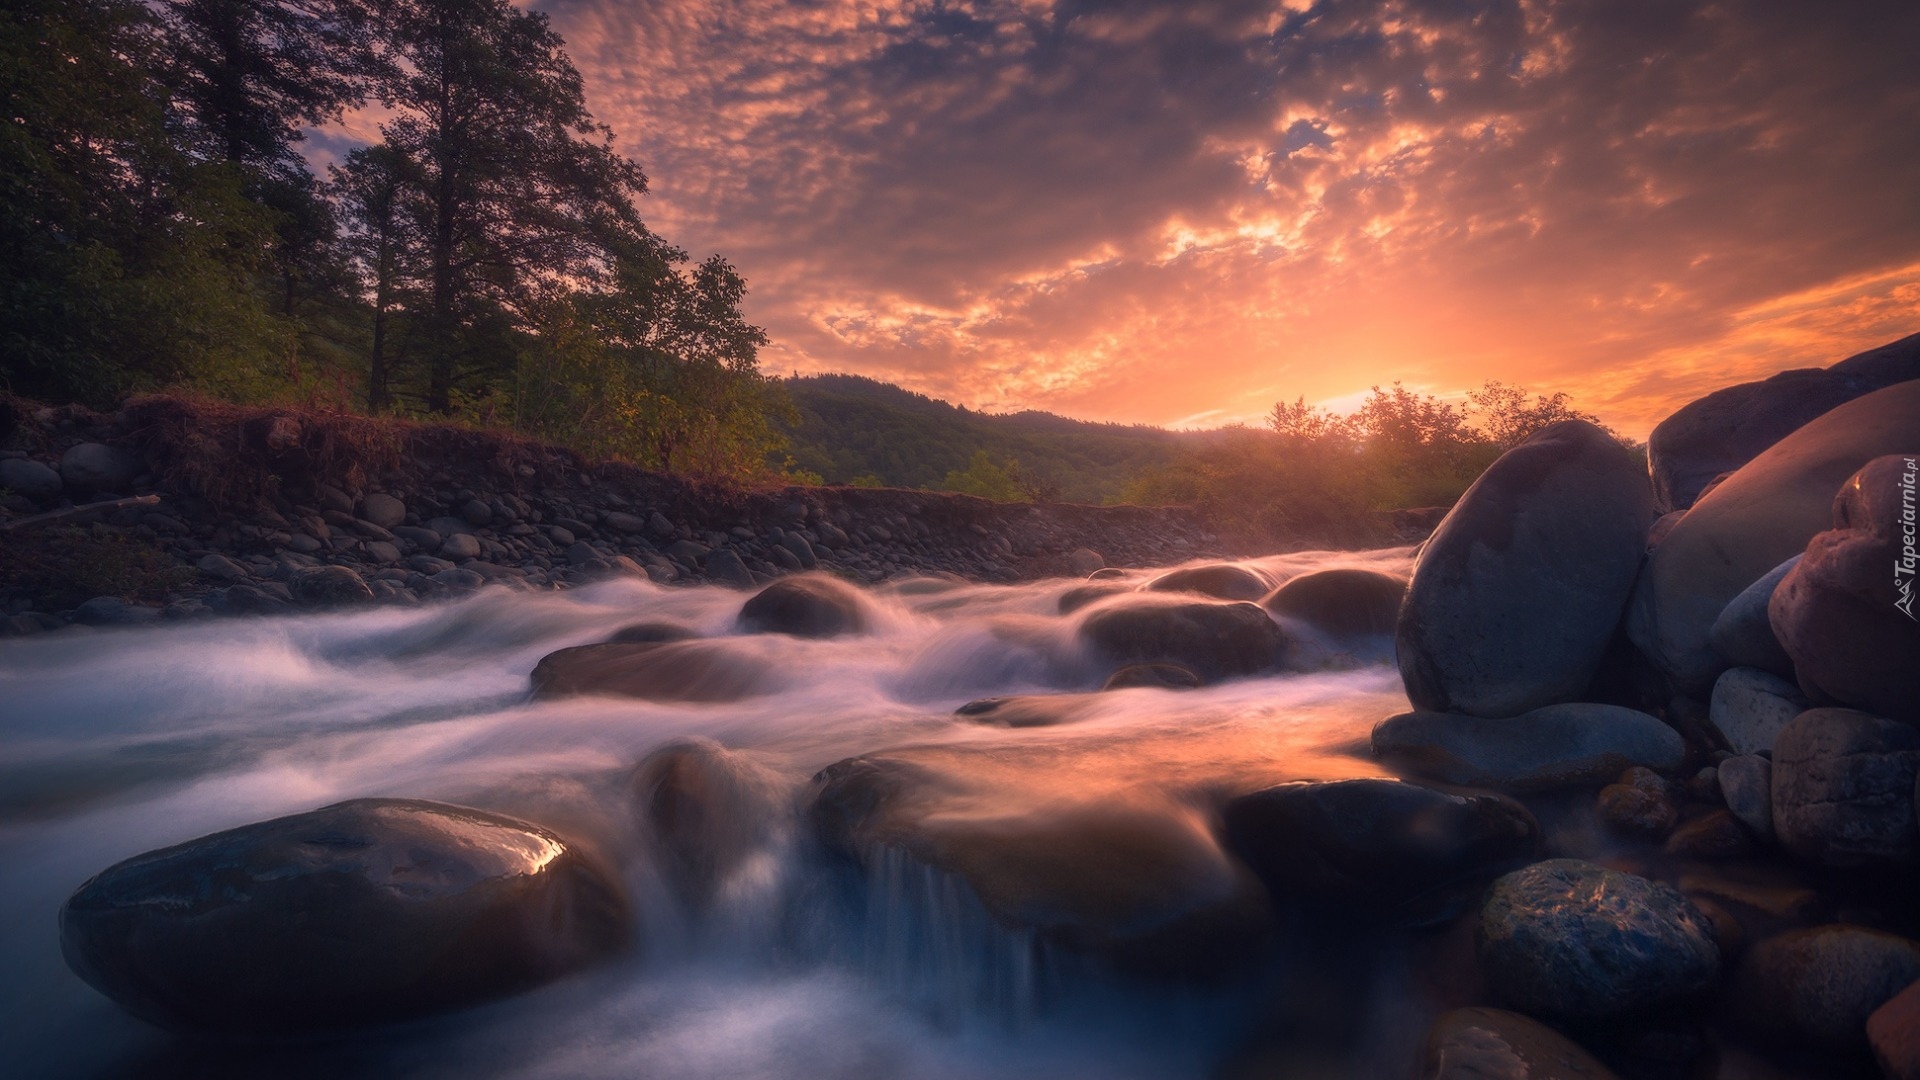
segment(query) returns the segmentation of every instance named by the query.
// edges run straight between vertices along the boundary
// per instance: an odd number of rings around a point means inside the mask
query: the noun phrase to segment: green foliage
[[[993,461],[987,451],[975,451],[966,470],[954,470],[947,473],[940,486],[942,490],[958,492],[1006,502],[1023,501],[1025,494],[1022,488],[1017,460],[1009,460],[1004,466]]]

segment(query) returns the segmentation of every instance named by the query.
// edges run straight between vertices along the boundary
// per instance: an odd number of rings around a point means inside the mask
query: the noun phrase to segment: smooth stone
[[[456,535],[472,535],[474,531],[473,526],[462,517],[442,515],[430,519],[424,524],[427,529],[439,534],[443,539]]]
[[[1830,1053],[1864,1058],[1869,1050],[1867,1024],[1874,1011],[1920,979],[1920,942],[1880,931],[1845,925],[1828,925],[1783,933],[1760,942],[1750,949],[1730,979],[1727,990],[1733,1016],[1771,1039],[1798,1043]]]
[[[752,588],[755,583],[753,576],[737,553],[730,549],[722,548],[710,552],[702,567],[709,581],[738,588]]]
[[[1713,810],[1678,827],[1668,837],[1663,849],[1668,855],[1702,861],[1721,861],[1740,858],[1752,853],[1755,847],[1754,838],[1736,816],[1726,810]]]
[[[1419,711],[1392,716],[1372,729],[1373,754],[1393,768],[1442,783],[1511,791],[1531,791],[1588,785],[1609,780],[1628,767],[1639,764],[1665,773],[1681,766],[1687,749],[1680,735],[1654,716],[1619,706],[1590,703],[1571,703],[1544,707],[1515,718],[1493,719]]]
[[[1769,759],[1755,755],[1741,755],[1722,761],[1718,768],[1719,787],[1728,809],[1760,840],[1771,843],[1775,838],[1772,809],[1772,764]]]
[[[565,557],[570,565],[580,567],[595,562],[604,562],[601,551],[586,541],[576,541],[565,550]]]
[[[1047,727],[1079,720],[1096,711],[1099,703],[1089,694],[1057,694],[1053,695],[1025,695],[985,698],[967,702],[954,711],[956,715],[978,723],[1011,728]]]
[[[1920,1080],[1920,982],[1916,982],[1880,1006],[1869,1016],[1866,1027],[1867,1037],[1876,1061],[1887,1080]]]
[[[1103,584],[1089,584],[1072,588],[1061,594],[1057,602],[1057,609],[1060,614],[1070,614],[1101,600],[1133,591],[1123,586]]]
[[[76,607],[72,613],[73,621],[82,625],[100,626],[138,625],[158,619],[160,613],[158,608],[129,602],[118,596],[102,596],[89,599]]]
[[[789,553],[797,560],[800,568],[810,570],[818,566],[818,557],[811,544],[806,537],[794,532],[787,532],[782,537],[777,546]]]
[[[384,565],[396,563],[401,560],[402,554],[399,547],[390,542],[374,540],[367,543],[365,548],[368,559],[373,562]]]
[[[1256,603],[1170,602],[1156,598],[1103,607],[1091,613],[1079,627],[1078,638],[1109,665],[1168,663],[1187,668],[1208,682],[1235,676],[1259,674],[1275,669],[1284,657],[1288,643],[1284,632]]]
[[[489,526],[493,519],[493,513],[489,504],[479,499],[469,499],[459,507],[459,516],[472,526],[477,528]]]
[[[1729,602],[1710,629],[1710,643],[1725,661],[1735,667],[1755,668],[1790,678],[1794,673],[1793,662],[1771,626],[1768,608],[1769,600],[1780,583],[1803,557],[1803,553],[1791,557],[1750,585]]]
[[[1615,1074],[1572,1040],[1540,1022],[1519,1013],[1482,1007],[1455,1009],[1438,1017],[1428,1030],[1418,1074],[1419,1080],[1618,1080]]]
[[[754,857],[770,848],[782,813],[780,781],[771,773],[709,738],[691,737],[674,741],[649,754],[635,769],[630,789],[648,825],[661,867],[685,900],[696,909],[751,883]]]
[[[737,618],[742,630],[753,633],[781,633],[810,638],[829,638],[866,632],[871,624],[868,602],[858,589],[826,574],[784,576],[747,600]]]
[[[1795,684],[1763,670],[1748,668],[1730,668],[1716,680],[1709,704],[1709,722],[1724,737],[1729,748],[1736,754],[1753,754],[1770,750],[1779,734],[1793,719],[1808,708],[1808,702]]]
[[[72,970],[135,1015],[170,1028],[253,1031],[314,1029],[394,1021],[469,1005],[530,989],[624,947],[632,937],[627,903],[619,886],[566,842],[533,824],[481,811],[413,799],[360,799],[214,834],[122,861],[82,885],[60,910],[61,948]]]
[[[1076,577],[1084,578],[1106,567],[1105,557],[1098,552],[1086,547],[1080,547],[1066,555],[1066,565],[1069,573]]]
[[[358,511],[359,517],[382,528],[394,530],[405,523],[407,508],[402,499],[383,493],[369,493],[362,498]]]
[[[1106,691],[1137,688],[1192,689],[1202,686],[1201,678],[1189,669],[1175,664],[1155,663],[1128,665],[1118,668],[1107,677],[1099,689]]]
[[[618,511],[611,511],[604,514],[601,519],[602,523],[617,531],[626,533],[637,534],[646,530],[646,520],[635,515]]]
[[[482,547],[477,537],[469,533],[454,533],[447,536],[436,551],[439,556],[449,560],[460,561],[477,558],[482,554]]]
[[[364,580],[352,569],[342,566],[325,566],[300,571],[293,575],[288,584],[296,603],[314,606],[334,606],[373,600],[373,593]]]
[[[70,448],[61,457],[58,469],[62,482],[67,489],[81,493],[105,491],[124,492],[144,469],[141,461],[131,453],[99,443],[81,443]]]
[[[1223,832],[1228,848],[1248,865],[1276,898],[1338,904],[1341,911],[1398,914],[1416,921],[1431,914],[1424,905],[1459,900],[1509,864],[1537,853],[1540,825],[1520,803],[1497,794],[1449,794],[1387,778],[1353,780],[1287,783],[1238,797],[1225,806]]]
[[[1353,568],[1338,568],[1307,573],[1289,580],[1262,601],[1262,606],[1276,616],[1296,619],[1335,639],[1394,634],[1407,583],[1404,579],[1376,571]]]
[[[1596,799],[1597,810],[1602,820],[1615,831],[1655,838],[1664,837],[1673,830],[1678,820],[1678,810],[1665,793],[1631,785],[1615,783],[1602,788]]]
[[[460,592],[467,592],[479,589],[486,583],[485,577],[479,573],[469,569],[455,567],[439,571],[431,575],[431,580],[441,587]]]
[[[1717,983],[1721,961],[1710,921],[1670,886],[1577,860],[1555,858],[1509,874],[1494,883],[1482,910],[1476,949],[1489,986],[1498,997],[1529,1013],[1579,1020],[1603,1020],[1656,1011],[1703,995]]]
[[[201,558],[195,565],[198,570],[219,581],[228,582],[244,581],[254,576],[252,570],[244,564],[227,556],[217,553],[209,553]]]
[[[1874,458],[1920,447],[1920,381],[1890,386],[1841,405],[1805,425],[1751,460],[1689,510],[1652,555],[1636,587],[1627,622],[1630,638],[1686,693],[1704,692],[1726,665],[1711,643],[1711,628],[1733,598],[1788,558],[1805,550],[1813,536],[1829,528],[1835,494],[1849,477]]]
[[[1417,709],[1507,718],[1544,705],[1577,700],[1597,674],[1642,561],[1646,530],[1654,516],[1647,476],[1618,441],[1585,421],[1562,421],[1542,429],[1500,457],[1463,495],[1420,552],[1399,618],[1395,649],[1408,696]]]
[[[63,482],[60,474],[50,467],[40,462],[28,459],[0,459],[0,488],[37,501],[49,499],[61,494]]]
[[[1776,738],[1772,761],[1772,813],[1774,829],[1781,846],[1798,857],[1829,866],[1892,865],[1910,861],[1920,849],[1920,826],[1916,825],[1914,795],[1920,767],[1920,729],[1853,710],[1821,707],[1803,712]]]
[[[698,639],[700,634],[691,628],[674,623],[651,621],[631,625],[616,631],[609,639],[609,643],[637,644],[648,643],[664,643]]]
[[[390,531],[399,539],[409,542],[422,551],[430,551],[437,550],[443,541],[443,535],[430,529],[413,526],[399,525],[390,527]]]
[[[1915,536],[1916,488],[1920,488],[1920,458],[1910,454],[1875,459],[1848,480],[1833,503],[1833,528],[1813,537],[1801,562],[1787,575],[1769,601],[1769,618],[1802,686],[1830,700],[1908,723],[1920,723],[1920,609],[1916,609],[1916,583],[1920,581],[1920,542]]]
[[[532,690],[537,699],[584,695],[613,695],[660,701],[729,702],[776,692],[783,684],[776,671],[769,670],[763,656],[732,650],[720,639],[656,643],[604,643],[561,649],[542,658],[531,673]]]
[[[1258,601],[1274,588],[1271,579],[1256,570],[1231,564],[1214,564],[1178,569],[1153,579],[1145,587],[1148,591],[1197,593],[1223,600]]]

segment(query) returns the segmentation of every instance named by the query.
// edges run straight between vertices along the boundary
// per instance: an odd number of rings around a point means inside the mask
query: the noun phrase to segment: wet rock
[[[225,582],[245,581],[253,576],[252,570],[244,564],[227,556],[217,553],[209,553],[201,558],[196,564],[197,569],[215,580]]]
[[[1615,783],[1602,788],[1597,797],[1597,809],[1602,820],[1617,832],[1655,838],[1665,837],[1673,829],[1678,819],[1678,811],[1666,793],[1626,784]]]
[[[358,512],[360,518],[384,529],[395,530],[404,524],[407,511],[405,503],[400,499],[384,493],[368,493],[361,501]]]
[[[1428,1030],[1418,1074],[1419,1080],[1616,1080],[1615,1074],[1572,1040],[1540,1022],[1512,1011],[1476,1007],[1452,1010],[1439,1016]]]
[[[1178,569],[1153,579],[1145,587],[1148,591],[1197,593],[1224,600],[1258,601],[1273,589],[1273,582],[1263,574],[1250,568],[1229,564],[1214,564]]]
[[[1171,689],[1192,689],[1203,685],[1200,677],[1188,668],[1173,664],[1156,663],[1127,665],[1117,669],[1108,676],[1101,687],[1102,691],[1147,687]]]
[[[1780,845],[1797,856],[1829,866],[1895,864],[1910,860],[1920,848],[1920,826],[1916,825],[1914,801],[1916,775],[1920,773],[1920,729],[1852,710],[1824,708],[1804,711],[1777,737],[1772,758],[1772,819]]]
[[[449,538],[456,535],[473,535],[474,531],[473,526],[461,517],[442,515],[430,519],[424,524],[427,529],[436,533],[443,538]]]
[[[1288,783],[1229,801],[1224,814],[1225,843],[1248,865],[1276,897],[1337,904],[1343,910],[1395,915],[1416,921],[1445,911],[1505,865],[1536,853],[1540,828],[1530,812],[1514,800],[1496,794],[1450,794],[1394,780],[1357,779],[1340,781]]]
[[[1773,1041],[1794,1042],[1835,1054],[1864,1057],[1868,1051],[1867,1023],[1873,1012],[1920,978],[1920,944],[1899,936],[1854,926],[1830,925],[1789,932],[1764,940],[1751,948],[1728,982],[1729,1014]]]
[[[1108,597],[1132,591],[1123,586],[1103,584],[1091,584],[1076,587],[1068,590],[1061,595],[1057,603],[1058,611],[1062,614],[1070,614]]]
[[[1725,810],[1713,810],[1682,825],[1669,836],[1664,847],[1665,853],[1679,857],[1704,861],[1721,861],[1743,857],[1752,853],[1755,848],[1753,837],[1733,814]]]
[[[707,738],[687,738],[670,743],[649,755],[635,770],[631,789],[661,855],[661,865],[687,902],[702,906],[728,891],[729,882],[750,869],[749,860],[765,849],[781,822],[778,779],[743,756]]]
[[[1833,528],[1812,537],[1802,561],[1786,576],[1769,600],[1769,619],[1802,685],[1833,700],[1908,723],[1920,723],[1920,610],[1915,610],[1916,586],[1920,578],[1920,541],[1915,540],[1916,489],[1920,489],[1920,457],[1905,455],[1876,458],[1845,482],[1833,504]],[[1920,445],[1918,433],[1910,450]]]
[[[1793,663],[1772,628],[1768,611],[1768,602],[1779,584],[1803,557],[1803,553],[1795,555],[1764,575],[1736,596],[1716,619],[1709,632],[1710,643],[1724,660],[1735,667],[1753,668],[1790,678],[1794,675]]]
[[[1420,711],[1397,715],[1377,724],[1372,733],[1373,753],[1392,768],[1442,783],[1511,791],[1533,791],[1592,784],[1612,778],[1629,766],[1642,765],[1665,772],[1679,767],[1685,756],[1685,743],[1676,732],[1653,716],[1619,706],[1585,703],[1548,706],[1511,719],[1493,719]]]
[[[1541,430],[1497,460],[1462,497],[1421,551],[1399,618],[1396,650],[1409,697],[1417,708],[1499,718],[1575,698],[1591,683],[1617,626],[1642,558],[1646,530],[1654,515],[1647,480],[1625,449],[1597,427],[1582,421],[1563,421]]]
[[[779,541],[779,548],[791,554],[796,561],[799,568],[809,570],[816,568],[818,564],[818,558],[811,544],[806,537],[794,532],[787,532]]]
[[[1775,839],[1771,798],[1772,764],[1770,760],[1756,755],[1744,755],[1727,759],[1719,765],[1719,786],[1728,809],[1760,840],[1770,843]]]
[[[1876,1060],[1887,1080],[1920,1080],[1920,982],[1916,982],[1876,1009],[1867,1020],[1867,1036]]]
[[[399,547],[390,542],[374,540],[368,542],[365,546],[366,554],[368,560],[377,564],[391,564],[399,562],[402,557]]]
[[[1635,644],[1660,665],[1683,691],[1696,694],[1709,686],[1726,664],[1711,644],[1711,627],[1735,597],[1786,559],[1805,550],[1814,535],[1829,528],[1834,494],[1851,475],[1876,457],[1920,447],[1920,381],[1886,387],[1838,407],[1803,426],[1746,464],[1689,511],[1652,555],[1636,587],[1626,626]]]
[[[1669,886],[1576,860],[1555,858],[1507,875],[1496,881],[1482,910],[1476,948],[1489,986],[1498,997],[1529,1013],[1581,1020],[1606,1020],[1683,1003],[1709,991],[1719,979],[1720,957],[1710,923],[1688,900]]]
[[[700,636],[697,631],[679,624],[654,621],[635,624],[618,630],[609,639],[609,643],[635,644],[676,642],[696,639]]]
[[[1716,680],[1709,705],[1709,721],[1724,738],[1727,745],[1735,754],[1753,754],[1770,750],[1780,731],[1809,706],[1806,698],[1793,683],[1767,672],[1750,668],[1730,668]]]
[[[626,902],[616,883],[557,836],[522,821],[456,806],[401,799],[362,799],[218,833],[120,862],[83,885],[60,911],[61,949],[74,972],[138,1017],[171,1027],[224,1030],[298,1030],[386,1022],[451,1009],[529,989],[623,947],[631,936]]]
[[[1090,694],[1054,694],[1050,695],[1019,695],[978,699],[966,703],[955,710],[955,715],[979,723],[1011,728],[1048,727],[1076,721],[1096,712],[1099,702]]]
[[[289,580],[289,587],[296,602],[312,606],[337,606],[373,600],[373,593],[363,579],[350,568],[342,566],[325,566],[299,571]]]
[[[437,550],[443,541],[442,535],[432,530],[414,526],[398,525],[391,527],[392,533],[399,539],[410,543],[422,551],[430,551]]]
[[[618,511],[610,511],[602,516],[601,520],[603,524],[615,531],[632,534],[644,533],[647,524],[645,520],[635,515]]]
[[[750,633],[781,633],[810,638],[828,638],[867,632],[871,624],[867,601],[856,588],[824,573],[781,578],[763,589],[744,604],[738,617],[740,627]]]
[[[1067,555],[1066,562],[1069,573],[1075,576],[1084,578],[1106,567],[1105,559],[1100,553],[1084,547],[1076,549]]]
[[[493,523],[493,513],[489,504],[479,499],[469,499],[460,506],[459,513],[460,517],[468,524],[476,528],[485,527]]]
[[[738,588],[751,588],[755,583],[753,576],[737,553],[730,549],[722,548],[712,551],[705,560],[704,569],[709,581]]]
[[[37,501],[44,501],[58,496],[62,489],[62,478],[55,470],[40,462],[28,459],[0,459],[0,488]]]
[[[1286,582],[1263,601],[1263,606],[1276,616],[1297,619],[1334,638],[1343,639],[1394,633],[1407,584],[1403,579],[1375,571],[1351,568],[1339,568],[1303,574]]]
[[[632,697],[656,701],[729,702],[774,692],[783,684],[760,656],[730,649],[725,641],[701,640],[659,643],[604,643],[563,649],[541,658],[531,675],[533,694],[542,698],[597,694]]]
[[[1143,601],[1103,608],[1088,616],[1079,629],[1079,637],[1109,664],[1167,663],[1185,667],[1210,682],[1229,677],[1256,674],[1274,669],[1283,659],[1287,645],[1285,634],[1257,604],[1245,603]]]
[[[477,558],[482,554],[482,547],[477,537],[469,533],[454,533],[446,537],[437,550],[437,554],[444,559],[459,561]]]
[[[60,478],[67,489],[76,493],[99,492],[126,492],[144,467],[138,458],[125,451],[99,443],[77,444],[63,454],[59,463]]]

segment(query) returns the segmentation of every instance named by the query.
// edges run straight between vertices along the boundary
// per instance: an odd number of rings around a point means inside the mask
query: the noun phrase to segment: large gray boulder
[[[1286,635],[1261,607],[1253,603],[1181,602],[1142,597],[1137,601],[1098,608],[1079,627],[1079,637],[1109,666],[1162,663],[1185,667],[1207,681],[1271,671],[1281,663],[1287,646]]]
[[[867,601],[856,588],[826,574],[808,574],[782,578],[768,585],[745,603],[739,615],[739,623],[746,631],[781,633],[810,638],[827,638],[866,632],[871,622]]]
[[[1288,581],[1263,600],[1261,605],[1276,616],[1298,620],[1337,640],[1393,633],[1396,629],[1400,607],[1408,586],[1405,578],[1361,568],[1335,568],[1303,574]]]
[[[1543,707],[1515,718],[1493,719],[1424,711],[1395,715],[1375,726],[1372,733],[1372,752],[1392,769],[1441,783],[1515,791],[1534,791],[1605,783],[1635,764],[1664,772],[1679,768],[1686,755],[1685,741],[1674,729],[1649,714],[1619,706],[1593,703],[1571,703]]]
[[[1730,668],[1716,680],[1709,704],[1709,722],[1719,731],[1734,754],[1752,754],[1770,750],[1779,733],[1809,704],[1797,686],[1774,674],[1752,668]]]
[[[1528,1013],[1572,1020],[1604,1020],[1686,1002],[1707,993],[1718,981],[1721,959],[1708,918],[1672,887],[1575,859],[1554,859],[1508,874],[1494,884],[1482,909],[1476,947],[1489,987],[1497,997]]]
[[[1769,601],[1781,582],[1803,558],[1803,554],[1796,554],[1757,580],[1732,599],[1710,627],[1710,643],[1725,661],[1734,667],[1754,668],[1790,678],[1794,675],[1793,661],[1781,644],[1771,625],[1769,614]]]
[[[1627,451],[1601,429],[1583,421],[1564,421],[1546,427],[1502,456],[1470,487],[1425,545],[1400,612],[1396,639],[1399,664],[1409,697],[1417,708],[1490,717],[1513,716],[1536,707],[1577,698],[1592,681],[1616,628],[1642,558],[1644,539],[1653,515],[1649,485]]]
[[[1916,824],[1914,800],[1916,777],[1920,772],[1920,728],[1848,709],[1822,708],[1802,712],[1774,740],[1772,774],[1772,817],[1780,845],[1797,856],[1829,866],[1896,865],[1911,860],[1920,849],[1920,825]]]
[[[66,488],[75,492],[126,492],[143,467],[139,459],[126,451],[100,443],[81,443],[67,450],[60,459],[59,474]]]
[[[1263,573],[1252,568],[1233,564],[1221,563],[1182,568],[1164,574],[1147,583],[1145,587],[1148,591],[1197,593],[1225,600],[1258,601],[1273,589],[1275,583]]]
[[[50,499],[60,494],[63,482],[60,474],[43,463],[29,459],[0,459],[0,488],[37,501]]]
[[[565,841],[535,825],[482,811],[412,799],[362,799],[222,832],[125,860],[84,883],[59,912],[61,947],[69,965],[80,977],[137,1016],[168,1027],[273,1032],[387,1022],[450,1009],[526,990],[623,947],[632,936],[627,901],[617,883]]]

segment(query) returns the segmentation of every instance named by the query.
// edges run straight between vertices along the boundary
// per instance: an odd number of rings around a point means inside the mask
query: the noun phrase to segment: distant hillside
[[[790,452],[797,466],[818,473],[830,483],[847,483],[866,477],[890,487],[939,488],[949,472],[966,470],[975,452],[986,451],[997,465],[1016,459],[1023,470],[1055,487],[1063,501],[1098,503],[1116,497],[1125,483],[1144,468],[1168,465],[1178,448],[1204,437],[1149,426],[1093,423],[1036,411],[1002,414],[974,412],[869,378],[850,375],[821,375],[782,380],[799,413],[799,422],[783,429],[793,443]]]

